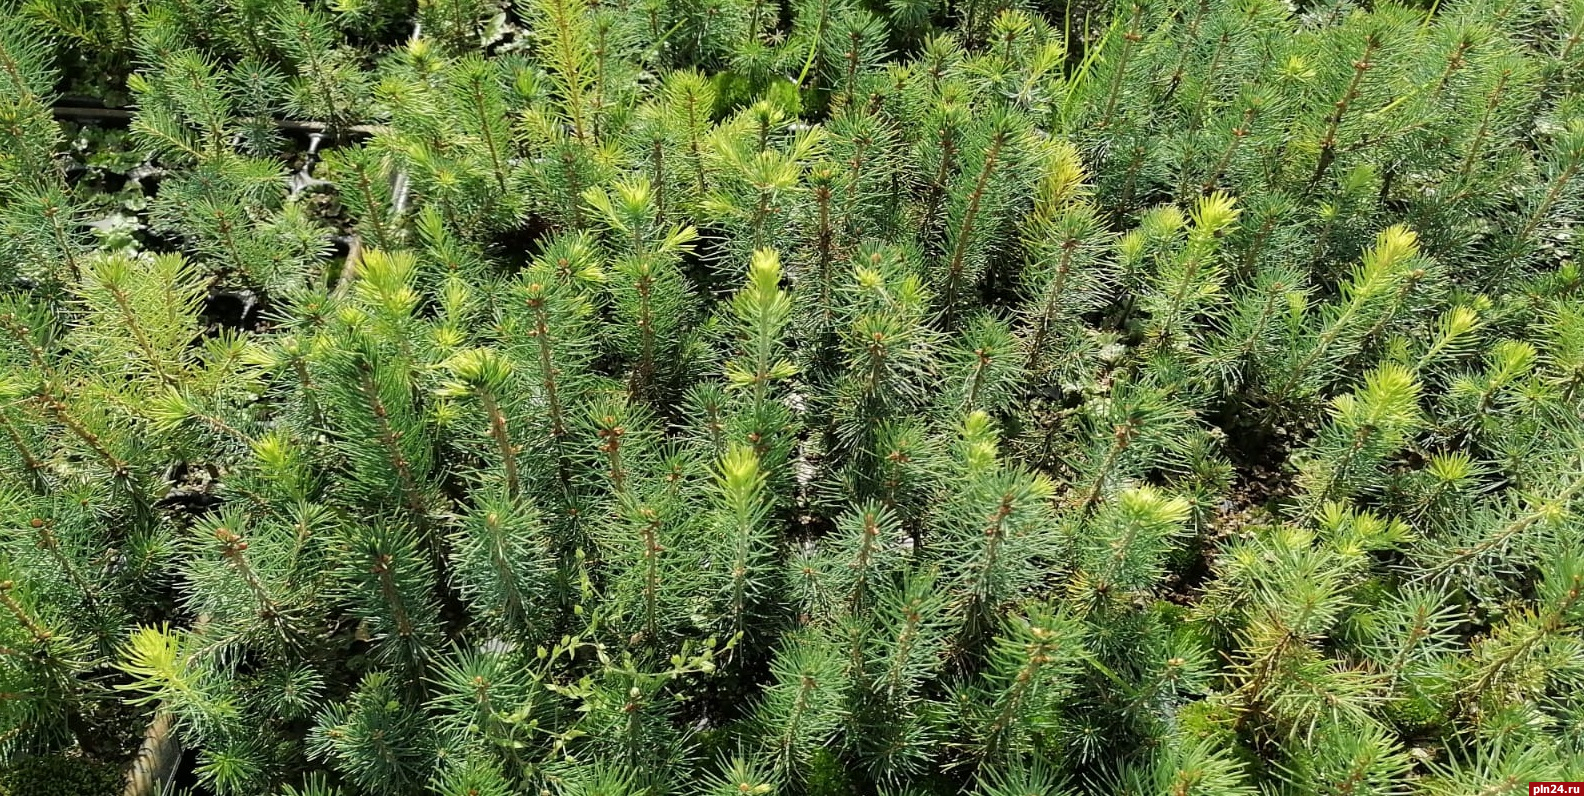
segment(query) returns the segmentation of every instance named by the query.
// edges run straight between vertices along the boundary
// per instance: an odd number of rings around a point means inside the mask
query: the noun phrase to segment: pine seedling
[[[0,59],[5,65],[0,82],[0,116],[6,123],[0,129],[0,173],[15,190],[59,185],[60,172],[49,162],[61,133],[48,111],[59,75],[52,58],[51,42],[41,29],[20,14],[7,14],[0,26]],[[7,206],[13,201],[9,195],[0,194]]]
[[[1152,283],[1140,302],[1140,308],[1150,315],[1145,333],[1157,346],[1170,347],[1180,343],[1180,336],[1194,334],[1193,324],[1220,295],[1226,272],[1217,263],[1221,239],[1231,231],[1239,214],[1231,197],[1220,192],[1198,200],[1190,214],[1191,224],[1186,230],[1186,241],[1181,251],[1168,258],[1153,275]]]
[[[591,105],[596,113],[597,126],[595,131],[602,141],[614,141],[624,137],[631,123],[631,112],[642,96],[639,84],[646,72],[643,31],[644,26],[638,16],[619,6],[601,4],[594,7],[592,31],[597,79]]]
[[[594,762],[567,768],[564,773],[558,773],[555,780],[559,787],[558,793],[580,796],[621,796],[642,792],[642,786],[636,775],[620,766]]]
[[[1555,683],[1575,682],[1581,674],[1584,652],[1576,633],[1569,631],[1584,613],[1584,566],[1576,550],[1563,547],[1544,569],[1534,607],[1514,616],[1474,643],[1470,656],[1462,661],[1467,665],[1459,680],[1458,697],[1475,707],[1478,717],[1489,717],[1490,724],[1476,725],[1482,735],[1495,731],[1505,709],[1531,715],[1538,712],[1536,697]]]
[[[511,194],[533,197],[526,210],[561,230],[570,232],[584,229],[588,221],[583,195],[589,188],[607,184],[614,174],[610,164],[592,147],[570,134],[564,122],[547,113],[541,103],[527,107],[517,125],[517,135],[530,166],[521,171],[511,189]]]
[[[1008,614],[991,645],[984,672],[958,694],[966,742],[975,759],[983,765],[1012,760],[1017,755],[1041,751],[1060,720],[1062,703],[1075,684],[1078,667],[1084,657],[1082,624],[1050,606],[1032,603],[1022,610]]]
[[[775,793],[782,780],[771,767],[764,764],[756,758],[739,755],[720,759],[714,768],[714,772],[705,778],[701,792],[707,796],[764,796]]]
[[[1484,302],[1455,304],[1440,315],[1428,339],[1421,341],[1404,340],[1393,345],[1394,349],[1403,351],[1403,355],[1395,357],[1409,366],[1416,375],[1439,375],[1450,370],[1448,365],[1468,358],[1473,348],[1481,342],[1480,333],[1485,325],[1480,311],[1490,309]]]
[[[1091,517],[1082,536],[1077,556],[1078,570],[1070,587],[1074,596],[1092,604],[1100,600],[1124,601],[1147,592],[1163,579],[1167,555],[1173,551],[1175,537],[1181,535],[1190,505],[1182,497],[1170,497],[1148,486],[1120,492]]]
[[[988,416],[977,411],[964,418],[957,444],[958,473],[952,480],[949,495],[923,544],[930,554],[942,558],[955,600],[954,608],[966,618],[964,646],[970,648],[980,635],[996,625],[1001,608],[1028,595],[1036,584],[1042,558],[1057,554],[1054,518],[1050,507],[1056,486],[1046,477],[997,460],[997,434]]]
[[[18,175],[10,181],[8,189],[0,193],[0,228],[7,233],[3,248],[13,263],[4,273],[14,281],[30,281],[49,287],[67,285],[81,278],[88,250],[84,227],[83,208],[70,190],[46,177],[41,180],[33,172],[26,176]]]
[[[1013,110],[993,109],[981,123],[970,127],[962,145],[963,170],[948,188],[944,214],[946,230],[941,253],[933,270],[933,286],[940,296],[945,325],[954,326],[963,305],[976,297],[992,257],[1013,234],[1014,214],[1026,203],[1031,188],[1023,164],[1029,157],[1032,133],[1025,117]]]
[[[838,337],[843,370],[834,389],[830,411],[835,421],[837,449],[860,458],[873,456],[875,435],[880,431],[881,421],[900,408],[914,405],[923,397],[924,381],[934,370],[932,348],[937,335],[926,324],[932,297],[901,250],[877,245],[858,252],[850,278],[841,293],[844,312],[839,316]]]
[[[181,735],[196,744],[243,736],[243,717],[231,683],[195,653],[188,642],[192,637],[184,631],[161,627],[138,627],[121,646],[118,667],[130,677],[129,681],[117,687],[122,690],[135,693],[127,700],[135,705],[158,704],[174,716]]]
[[[239,468],[239,492],[271,512],[284,516],[319,513],[324,508],[314,501],[322,496],[326,480],[314,468],[315,461],[310,450],[290,437],[285,431],[277,429],[257,437],[250,448],[247,466]],[[311,534],[316,523],[304,523],[295,529],[301,534]],[[309,550],[298,551],[307,555]]]
[[[23,440],[18,449],[30,471],[43,477],[48,470],[70,482],[99,481],[108,485],[116,502],[125,501],[123,509],[135,517],[144,517],[152,501],[146,487],[151,452],[132,437],[141,418],[102,398],[117,395],[119,385],[94,378],[94,374],[69,371],[59,343],[63,330],[56,319],[42,306],[14,300],[0,307],[0,328],[4,333],[7,369],[6,397],[21,410],[11,422],[12,441]],[[51,456],[32,452],[21,430],[36,424],[44,426],[56,446]]]
[[[1537,65],[1527,58],[1505,54],[1496,57],[1476,78],[1477,84],[1469,88],[1470,104],[1476,111],[1464,119],[1459,132],[1465,137],[1461,148],[1463,155],[1453,171],[1450,187],[1457,189],[1450,201],[1477,203],[1488,201],[1477,188],[1518,170],[1523,164],[1522,160],[1492,150],[1492,142],[1507,138],[1526,115],[1524,108],[1533,102],[1538,88]]]
[[[665,665],[645,666],[638,656],[624,652],[618,659],[602,655],[602,669],[595,675],[582,679],[573,693],[582,700],[579,709],[585,716],[576,729],[589,741],[573,752],[596,762],[595,771],[605,771],[605,781],[614,785],[625,780],[630,788],[665,788],[673,785],[663,764],[686,753],[685,737],[675,723],[677,710],[683,705],[690,678],[715,671],[715,642],[712,638],[698,645],[685,641]]]
[[[1132,2],[1114,8],[1110,31],[1099,44],[1103,48],[1098,69],[1089,76],[1082,88],[1087,92],[1097,92],[1091,112],[1098,111],[1099,128],[1127,127],[1128,108],[1139,107],[1138,103],[1127,102],[1136,94],[1154,90],[1145,88],[1159,64],[1162,44],[1169,40],[1170,27],[1161,26],[1150,36],[1149,31],[1165,12],[1175,11],[1166,4]],[[1191,33],[1198,31],[1190,25]]]
[[[796,20],[786,46],[794,53],[804,49],[814,57],[805,61],[799,82],[806,88],[823,88],[830,92],[829,108],[836,109],[857,105],[861,99],[865,81],[879,70],[889,51],[890,30],[883,19],[866,9],[831,0],[799,3],[803,10],[811,6],[819,8],[818,17],[824,21],[824,31],[817,25],[798,25]],[[806,46],[800,40],[805,35],[812,36],[813,42]]]
[[[429,778],[435,745],[431,729],[417,709],[403,701],[398,684],[385,672],[375,672],[365,676],[347,701],[329,703],[319,716],[308,740],[308,747],[313,757],[326,762],[336,771],[361,789],[378,794],[399,794],[408,792]]]
[[[543,451],[559,492],[557,513],[563,515],[574,506],[571,435],[598,381],[588,369],[597,353],[591,324],[593,311],[582,284],[601,277],[600,257],[585,236],[568,236],[551,240],[540,257],[511,285],[498,309],[498,325],[504,353],[511,359],[513,372],[532,385],[530,394],[537,399],[522,408],[530,412],[517,436],[526,451]]]
[[[439,96],[406,97],[398,110],[404,115],[433,114],[432,138],[393,137],[374,140],[385,153],[400,165],[411,196],[417,200],[420,208],[437,213],[439,220],[453,230],[470,229],[477,233],[502,225],[495,216],[498,209],[496,196],[489,191],[491,181],[490,164],[454,124],[455,118]]]
[[[1339,156],[1370,130],[1371,118],[1366,109],[1389,104],[1401,66],[1393,60],[1403,48],[1399,42],[1411,36],[1414,30],[1409,13],[1395,9],[1379,14],[1350,16],[1334,32],[1319,37],[1314,50],[1308,54],[1322,84],[1335,93],[1316,104],[1303,123],[1316,132],[1311,144],[1304,148],[1315,153],[1315,165],[1307,183],[1312,189],[1333,172]]]
[[[475,649],[460,650],[436,664],[427,708],[434,716],[434,733],[439,745],[469,762],[458,767],[469,772],[487,763],[503,765],[507,771],[522,771],[527,762],[528,751],[549,742],[539,724],[554,706],[528,659],[511,644],[491,641]],[[483,775],[452,773],[446,778],[472,779]]]
[[[661,647],[666,640],[686,634],[704,591],[699,575],[707,561],[704,546],[704,524],[697,515],[697,499],[692,489],[652,489],[641,495],[619,502],[612,518],[594,529],[605,580],[603,621],[631,644]]]
[[[166,447],[187,456],[198,456],[200,451],[237,450],[252,444],[250,433],[235,426],[250,426],[242,421],[227,422],[238,404],[247,400],[247,383],[241,367],[242,348],[236,336],[222,335],[206,340],[199,350],[207,365],[203,371],[194,370],[195,360],[178,355],[170,360],[151,353],[158,337],[174,335],[176,345],[189,344],[194,331],[187,325],[194,317],[176,311],[160,316],[172,307],[158,302],[150,307],[146,296],[134,296],[121,285],[109,289],[118,299],[116,318],[125,322],[130,340],[120,341],[120,347],[135,350],[134,357],[146,357],[151,373],[143,372],[142,362],[124,377],[129,385],[150,376],[141,389],[133,388],[119,395],[125,409],[167,436]],[[88,352],[98,348],[84,339],[79,350]],[[180,300],[180,290],[175,290],[161,298]],[[151,287],[170,287],[156,282]],[[143,298],[141,307],[132,303]]]
[[[896,515],[906,535],[915,541],[922,536],[922,525],[934,508],[934,498],[950,464],[947,448],[949,441],[922,418],[900,418],[881,422],[874,433],[872,452],[851,457],[840,470],[812,484],[814,499],[839,511],[856,495],[864,495],[879,502]]]
[[[94,688],[85,677],[96,664],[93,647],[68,624],[53,616],[46,591],[18,578],[31,574],[6,557],[0,557],[0,649],[0,681],[12,696],[3,712],[20,732],[5,740],[4,749],[8,753],[42,750],[66,740],[79,732],[73,725],[80,726]]]
[[[1336,278],[1338,264],[1356,258],[1367,245],[1368,237],[1359,233],[1372,228],[1370,221],[1378,210],[1381,195],[1388,191],[1387,175],[1372,164],[1361,164],[1338,175],[1336,189],[1329,200],[1315,206],[1312,217],[1312,240],[1308,243],[1305,258],[1313,270],[1323,274],[1328,281]]]
[[[84,322],[67,340],[76,351],[99,362],[107,378],[124,378],[132,393],[150,397],[182,388],[196,381],[196,365],[186,354],[198,331],[197,315],[203,296],[193,266],[179,255],[156,256],[145,259],[122,253],[92,258],[75,293]],[[90,333],[90,329],[121,330],[118,334]]]
[[[435,597],[437,586],[434,570],[428,563],[412,532],[395,524],[345,529],[346,549],[339,564],[339,578],[344,600],[350,603],[352,616],[359,620],[363,633],[375,644],[376,659],[402,668],[409,675],[422,676],[437,653],[440,636],[440,614]]]
[[[375,142],[404,167],[404,178],[425,208],[435,210],[445,224],[446,234],[472,242],[487,240],[487,233],[508,229],[518,218],[523,206],[511,187],[523,178],[518,149],[509,121],[514,111],[505,86],[509,75],[501,64],[470,57],[446,65],[442,75],[430,75],[427,70],[442,68],[414,57],[414,75],[404,81],[388,80],[382,84],[399,132],[378,137]]]
[[[913,90],[902,98],[909,103],[909,112],[903,119],[915,126],[908,131],[908,139],[913,143],[909,161],[917,165],[913,182],[920,195],[917,212],[920,242],[938,246],[944,227],[947,189],[952,179],[964,166],[963,150],[967,139],[970,119],[969,90],[959,81],[945,79],[954,72],[963,55],[959,44],[951,37],[934,37],[924,43],[924,56],[926,63],[908,87]]]
[[[327,393],[328,413],[338,433],[338,446],[350,469],[341,485],[351,500],[373,508],[392,510],[406,519],[438,560],[440,553],[429,478],[433,465],[433,451],[410,389],[413,376],[400,354],[376,343],[367,330],[351,330],[355,335],[346,349],[326,353],[321,382]]]
[[[1111,493],[1139,476],[1139,468],[1147,462],[1159,462],[1182,449],[1185,435],[1192,427],[1192,411],[1178,403],[1173,390],[1145,382],[1137,383],[1119,381],[1111,386],[1110,395],[1094,400],[1084,417],[1084,433],[1078,441],[1083,447],[1075,466],[1074,488],[1069,491],[1069,497],[1085,514],[1095,511]]]
[[[267,786],[268,778],[266,769],[272,762],[264,745],[256,739],[247,738],[233,742],[215,745],[199,755],[194,772],[200,784],[220,796],[241,796]]]
[[[273,62],[254,56],[247,56],[232,67],[229,77],[230,88],[234,93],[240,139],[236,148],[250,156],[267,156],[279,151],[284,143],[276,122],[285,111],[288,78]],[[313,182],[305,182],[293,189],[300,190],[314,186]]]
[[[1519,567],[1535,565],[1577,526],[1575,503],[1584,492],[1584,463],[1570,450],[1562,447],[1530,451],[1537,469],[1533,476],[1524,479],[1524,487],[1476,504],[1476,508],[1457,522],[1446,522],[1439,535],[1415,547],[1416,558],[1423,563],[1418,579],[1448,579],[1482,594],[1507,591],[1500,582],[1517,577]],[[1568,447],[1579,439],[1575,429],[1557,429],[1554,444]]]
[[[1257,158],[1261,141],[1275,134],[1286,110],[1281,104],[1285,95],[1264,84],[1256,84],[1242,90],[1225,111],[1208,118],[1202,135],[1196,138],[1197,149],[1187,153],[1199,155],[1198,162],[1185,161],[1182,167],[1177,197],[1179,202],[1186,202],[1193,193],[1208,194],[1219,188],[1253,184],[1265,176]],[[1250,194],[1260,195],[1251,189]]]
[[[901,547],[902,536],[895,515],[880,503],[868,502],[852,509],[837,520],[835,535],[813,564],[820,580],[820,592],[830,596],[830,611],[812,614],[818,618],[824,613],[862,615],[872,608],[879,592],[887,587],[901,570],[905,555]]]
[[[1579,337],[1584,331],[1584,307],[1572,302],[1558,303],[1547,314],[1544,320],[1545,327],[1542,354],[1547,366],[1544,378],[1556,389],[1561,400],[1565,402],[1573,400],[1584,392],[1584,337]]]
[[[682,399],[683,413],[688,420],[682,431],[684,438],[689,444],[713,457],[717,457],[725,452],[728,436],[733,434],[743,417],[729,413],[731,399],[723,385],[715,382],[704,382],[689,389]]]
[[[1367,484],[1376,482],[1387,458],[1401,450],[1422,422],[1418,401],[1419,385],[1408,371],[1388,364],[1367,376],[1363,388],[1353,393],[1339,397],[1332,402],[1331,422],[1324,426],[1307,451],[1301,454],[1299,484],[1307,491],[1306,504],[1351,498]]]
[[[419,284],[435,293],[445,302],[443,330],[436,330],[436,338],[444,338],[446,348],[455,348],[474,336],[469,331],[486,322],[491,306],[501,303],[506,286],[485,254],[485,247],[476,241],[457,236],[446,227],[442,212],[432,204],[420,208],[413,218],[412,231],[416,233],[420,263],[423,269],[419,276]]]
[[[504,84],[505,75],[498,62],[491,62],[475,57],[467,57],[454,66],[449,75],[450,105],[457,111],[467,135],[482,146],[484,158],[498,190],[505,192],[513,177],[516,159],[511,131],[508,123],[509,111],[508,98]]]
[[[1525,197],[1520,221],[1505,240],[1505,254],[1513,264],[1520,266],[1534,256],[1540,243],[1539,235],[1553,219],[1576,216],[1580,200],[1581,171],[1584,171],[1584,119],[1575,118],[1566,120],[1547,148],[1541,168],[1544,179],[1542,193]],[[1509,273],[1512,264],[1489,273],[1486,278],[1498,278]]]
[[[857,743],[858,748],[852,753],[870,778],[882,783],[908,781],[938,764],[946,732],[942,729],[943,721],[941,717],[949,714],[946,706],[936,701],[929,701],[898,711],[887,712],[883,709],[863,715],[863,723],[869,728]]]
[[[581,0],[537,0],[532,17],[536,22],[531,33],[539,47],[543,64],[559,116],[568,126],[571,139],[578,144],[586,145],[594,143],[598,137],[598,122],[592,99],[601,88],[591,13],[586,3]]]
[[[941,368],[945,389],[938,400],[942,413],[948,415],[982,411],[999,415],[1011,403],[1022,376],[1022,358],[1014,334],[1006,324],[989,315],[981,315],[969,322],[943,353]]]
[[[431,790],[443,796],[510,796],[513,786],[511,781],[500,771],[500,767],[477,756],[464,758],[459,762],[452,763],[441,771],[430,783]]]
[[[28,494],[32,489],[6,493],[7,511],[17,519],[0,536],[11,580],[25,583],[27,600],[18,604],[25,609],[44,608],[44,623],[58,626],[56,633],[92,642],[100,653],[106,653],[119,625],[129,619],[123,584],[101,584],[98,578],[103,563],[97,559],[103,542],[94,512],[88,508],[103,498],[104,488],[93,484],[78,486],[59,484],[48,494]]]
[[[942,433],[930,434],[924,421],[901,420],[882,424],[876,436],[875,450],[880,453],[876,470],[875,489],[879,499],[897,514],[915,540],[925,517],[929,516],[933,507],[927,497],[941,482],[949,465],[948,440]]]
[[[772,681],[765,691],[764,701],[758,706],[754,720],[760,731],[766,751],[776,771],[793,781],[804,776],[816,751],[832,739],[842,724],[845,695],[850,683],[844,671],[841,646],[816,633],[790,634],[788,642],[771,662]]]
[[[324,154],[322,176],[338,185],[338,198],[356,224],[360,234],[374,249],[389,250],[398,244],[399,226],[395,218],[395,198],[391,182],[391,165],[377,150],[362,146],[337,147]]]
[[[711,557],[715,563],[707,575],[715,592],[711,607],[723,629],[731,635],[758,633],[764,616],[770,615],[776,592],[775,569],[771,564],[775,553],[775,539],[766,517],[769,504],[764,488],[765,476],[757,456],[749,447],[738,444],[730,447],[717,466],[714,488],[710,497],[710,522],[714,530]]]
[[[578,469],[586,474],[587,482],[585,488],[609,501],[604,507],[608,509],[635,498],[661,483],[663,470],[659,466],[665,453],[659,427],[652,413],[622,392],[611,391],[590,402],[574,433],[579,444],[582,464]]]
[[[335,129],[360,120],[364,112],[368,88],[364,73],[359,69],[353,53],[340,45],[329,15],[292,4],[283,4],[276,7],[272,22],[278,48],[298,73],[291,83],[289,108],[303,118],[322,120]]]
[[[1135,229],[1130,230],[1114,240],[1114,256],[1117,261],[1118,285],[1129,296],[1119,311],[1121,328],[1126,328],[1136,323],[1133,315],[1137,302],[1136,295],[1142,293],[1156,262],[1166,257],[1169,250],[1179,244],[1189,219],[1181,209],[1171,205],[1160,205],[1142,213]]]
[[[873,638],[877,653],[869,657],[875,664],[866,682],[875,698],[887,705],[899,707],[908,706],[939,673],[942,668],[954,619],[934,568],[919,567],[903,575],[900,581],[893,580],[879,593],[877,603],[878,628]]]
[[[1142,761],[1121,766],[1112,787],[1121,792],[1146,793],[1199,793],[1217,796],[1252,796],[1259,792],[1251,782],[1246,765],[1212,740],[1190,738],[1177,734],[1155,749]]]
[[[328,778],[322,774],[316,772],[305,777],[300,788],[291,784],[281,786],[280,796],[341,796],[342,790],[330,784]]]
[[[154,202],[151,225],[156,231],[181,232],[191,250],[215,272],[280,292],[304,287],[310,266],[325,250],[312,221],[283,207],[285,184],[277,164],[261,159],[242,158],[228,153],[205,161],[169,184]]]
[[[1537,781],[1558,781],[1565,771],[1564,762],[1551,745],[1513,740],[1498,740],[1474,744],[1467,752],[1428,766],[1430,773],[1424,781],[1425,791],[1432,796],[1446,796],[1484,789],[1508,787],[1508,783]]]
[[[1229,297],[1230,309],[1212,322],[1214,330],[1200,348],[1194,365],[1206,381],[1224,393],[1231,393],[1262,380],[1260,369],[1285,350],[1284,332],[1288,321],[1303,310],[1307,303],[1306,281],[1298,270],[1290,267],[1274,266],[1262,270],[1253,276],[1252,282]]]
[[[1483,442],[1501,434],[1533,373],[1539,354],[1531,343],[1514,340],[1501,340],[1493,343],[1486,354],[1486,367],[1480,372],[1460,374],[1451,379],[1439,408],[1449,433],[1477,442]]]
[[[1575,4],[1568,4],[1555,10],[1551,19],[1558,35],[1547,53],[1552,55],[1547,66],[1552,81],[1563,81],[1563,85],[1567,85],[1564,76],[1568,66],[1579,63],[1581,55],[1580,46],[1584,41],[1584,12]]]
[[[1238,227],[1231,235],[1232,239],[1227,245],[1239,255],[1232,271],[1244,282],[1258,279],[1258,273],[1268,270],[1279,272],[1297,270],[1305,283],[1312,281],[1307,265],[1300,266],[1312,246],[1313,216],[1305,212],[1296,196],[1276,188],[1267,193],[1257,193],[1245,199]]]
[[[991,769],[980,774],[976,779],[976,787],[973,793],[983,796],[1013,796],[1024,793],[1040,793],[1052,796],[1064,796],[1073,792],[1057,767],[1039,756],[1032,756],[1028,759],[1016,758],[1004,769]]]
[[[1350,640],[1360,657],[1387,675],[1394,691],[1401,700],[1400,714],[1407,716],[1441,716],[1453,702],[1451,694],[1454,679],[1448,676],[1448,661],[1465,643],[1458,630],[1459,610],[1444,588],[1408,583],[1359,615],[1351,621]]]
[[[1023,10],[1010,8],[1001,11],[992,19],[985,50],[972,56],[964,65],[968,80],[981,96],[1002,98],[1007,105],[1027,111],[1039,118],[1050,117],[1065,96],[1067,88],[1062,66],[1068,55],[1066,48],[1056,38],[1054,28],[1041,17]]]
[[[614,197],[602,189],[591,189],[584,197],[594,212],[593,216],[605,229],[607,242],[613,253],[610,289],[617,329],[613,336],[621,356],[631,363],[630,394],[636,398],[654,397],[669,380],[687,371],[695,339],[686,332],[694,306],[679,263],[698,235],[692,226],[659,227],[652,186],[641,179],[617,183]]]
[[[1159,737],[1187,720],[1192,711],[1209,706],[1206,698],[1213,694],[1219,674],[1212,649],[1198,627],[1173,624],[1178,610],[1161,601],[1131,615],[1113,610],[1086,623],[1092,665],[1112,682],[1101,688],[1092,706],[1086,705],[1085,714],[1068,723],[1060,735],[1071,740],[1085,763],[1103,760],[1109,747],[1096,735],[1110,725],[1141,737]]]
[[[655,211],[662,224],[678,216],[684,201],[683,175],[678,173],[683,164],[678,145],[681,122],[660,99],[650,98],[632,110],[629,124],[625,129],[621,144],[628,160],[637,166],[637,171],[647,179],[655,194]]]
[[[727,386],[741,395],[749,418],[747,439],[770,473],[781,469],[788,453],[794,421],[789,411],[772,395],[773,386],[796,375],[797,368],[786,355],[785,330],[792,317],[794,295],[780,287],[781,270],[779,257],[772,249],[754,252],[744,286],[733,298],[730,307],[736,322],[739,354],[726,361],[725,374]]]
[[[299,653],[312,632],[314,596],[296,576],[294,556],[297,539],[277,523],[252,525],[240,511],[230,510],[203,518],[192,531],[192,550],[183,569],[189,585],[187,601],[194,614],[209,617],[208,623],[191,637],[203,655],[227,659],[254,651],[290,658]]]
[[[804,193],[804,172],[826,145],[821,127],[791,131],[792,120],[780,106],[763,99],[717,127],[708,137],[705,154],[714,165],[712,189],[698,208],[706,219],[730,233],[721,241],[727,245],[723,253],[735,260],[750,258],[753,251],[773,247],[776,242],[796,233],[790,225],[797,219],[791,211]]]
[[[158,65],[158,70],[147,75],[139,74],[129,81],[129,88],[138,101],[138,112],[131,124],[132,133],[142,147],[155,156],[172,163],[190,163],[230,159],[229,143],[234,130],[236,111],[234,99],[225,89],[218,64],[197,50],[184,49],[171,53],[154,50],[143,55],[145,59]]]
[[[1272,375],[1270,397],[1276,400],[1322,388],[1337,378],[1339,369],[1368,342],[1371,332],[1401,308],[1404,300],[1426,276],[1425,264],[1420,258],[1417,235],[1403,227],[1392,227],[1382,232],[1342,286],[1337,300],[1321,307],[1318,313],[1320,323],[1312,333],[1290,321],[1288,327],[1294,331],[1285,361]]]
[[[458,54],[464,54],[477,49],[486,37],[490,17],[500,10],[500,3],[484,0],[424,0],[417,5],[416,18],[426,34],[443,44],[448,51]]]
[[[1081,316],[1104,306],[1112,276],[1102,256],[1109,241],[1097,209],[1086,197],[1090,190],[1075,149],[1061,148],[1052,155],[1047,172],[1038,185],[1031,214],[1022,221],[1022,243],[1029,259],[1022,275],[1023,300],[1018,310],[1023,322],[1022,345],[1026,353],[1023,371],[1059,383],[1079,376],[1070,356],[1087,348],[1088,341],[1077,333]]]
[[[716,87],[706,76],[692,70],[678,70],[667,74],[658,99],[663,105],[664,113],[676,126],[673,162],[677,163],[678,185],[687,187],[679,192],[682,197],[676,205],[678,210],[692,210],[708,195],[713,182],[712,165],[707,155],[709,149],[708,136],[713,113],[718,99]]]
[[[836,112],[830,123],[825,152],[830,165],[809,174],[811,194],[824,189],[826,195],[818,201],[817,219],[803,224],[813,231],[819,258],[810,270],[821,275],[821,285],[826,284],[832,266],[863,241],[874,239],[893,240],[901,230],[903,205],[897,191],[904,176],[901,172],[903,161],[899,132],[888,118],[856,109],[844,109]]]
[[[452,573],[460,597],[481,609],[485,626],[527,645],[545,637],[555,607],[555,573],[558,566],[537,509],[525,498],[508,494],[504,488],[479,487],[474,490],[474,503],[461,519],[461,529],[451,539]]]
[[[941,674],[957,620],[948,608],[948,595],[940,586],[935,570],[919,568],[903,574],[900,580],[888,579],[873,604],[876,626],[865,636],[864,669],[853,693],[849,721],[867,729],[855,743],[853,753],[871,775],[879,781],[905,781],[926,768],[938,757],[942,737],[940,717],[945,709],[928,691],[932,682]]]
[[[894,0],[886,5],[887,21],[895,34],[903,41],[914,42],[927,30],[929,21],[940,9],[940,5],[933,0]]]
[[[440,395],[468,401],[476,419],[462,435],[468,450],[489,450],[475,476],[482,482],[494,486],[508,500],[515,500],[524,493],[525,485],[520,462],[523,446],[518,440],[514,420],[525,414],[520,405],[522,381],[514,371],[511,360],[492,348],[470,348],[457,352],[446,363],[453,377],[440,390]]]
[[[1316,726],[1331,722],[1367,723],[1370,709],[1381,699],[1379,678],[1322,655],[1315,646],[1354,608],[1350,590],[1358,579],[1363,558],[1359,549],[1341,556],[1332,545],[1316,544],[1316,534],[1294,527],[1275,527],[1225,553],[1226,572],[1217,589],[1239,589],[1209,596],[1200,610],[1213,617],[1230,608],[1241,628],[1234,632],[1245,658],[1238,663],[1236,696],[1240,709],[1237,726],[1279,737],[1310,732]],[[1355,521],[1388,531],[1393,527],[1366,515],[1363,519],[1342,517],[1332,523],[1332,528],[1351,527]],[[1365,537],[1372,546],[1385,543],[1378,533]]]

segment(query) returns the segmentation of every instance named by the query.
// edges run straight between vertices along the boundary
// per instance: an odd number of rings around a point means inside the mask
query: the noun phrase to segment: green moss
[[[12,764],[0,772],[0,796],[104,796],[119,793],[122,787],[122,776],[116,767],[81,757],[57,754],[25,758]]]

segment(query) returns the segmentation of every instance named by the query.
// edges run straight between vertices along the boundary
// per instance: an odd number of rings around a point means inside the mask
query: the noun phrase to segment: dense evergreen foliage
[[[86,761],[125,767],[152,717],[168,716],[185,755],[175,786],[213,796],[599,795],[1376,796],[1526,793],[1529,780],[1584,779],[1584,120],[1584,1],[1455,0],[1426,4],[1233,0],[787,0],[0,0],[0,752],[13,793],[104,792]]]

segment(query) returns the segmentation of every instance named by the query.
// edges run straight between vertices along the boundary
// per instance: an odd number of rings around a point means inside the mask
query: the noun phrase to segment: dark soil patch
[[[200,317],[204,324],[204,336],[212,336],[226,329],[257,332],[263,330],[266,304],[262,296],[251,289],[217,289],[211,289],[200,310]]]

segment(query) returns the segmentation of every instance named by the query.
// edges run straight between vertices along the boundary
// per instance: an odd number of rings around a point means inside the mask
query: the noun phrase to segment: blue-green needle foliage
[[[1533,781],[1584,778],[1584,3],[1579,0],[1055,0],[247,0],[0,0],[0,794],[108,794],[151,721],[187,751],[175,789],[193,796],[1342,796],[1497,796]]]

